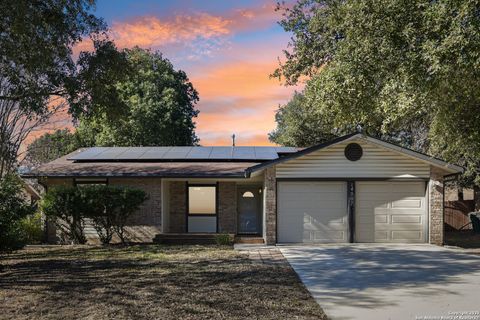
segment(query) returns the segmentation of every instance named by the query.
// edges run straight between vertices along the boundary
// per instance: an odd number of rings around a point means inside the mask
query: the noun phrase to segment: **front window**
[[[190,215],[216,215],[216,186],[197,186],[193,185],[188,187],[188,211]]]

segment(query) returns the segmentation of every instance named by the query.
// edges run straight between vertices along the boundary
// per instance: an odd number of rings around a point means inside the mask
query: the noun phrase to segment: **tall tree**
[[[88,94],[78,101],[77,108],[82,109],[84,104],[88,105],[92,103],[97,104],[94,113],[88,113],[82,117],[77,131],[85,145],[118,146],[179,145],[194,145],[199,141],[195,133],[195,124],[193,120],[198,114],[195,105],[199,99],[197,93],[184,71],[174,69],[173,65],[159,53],[137,47],[118,51],[110,41],[99,44],[95,53],[83,53],[79,61],[81,68],[79,75],[87,89]],[[101,75],[92,76],[91,68],[110,60],[109,67],[101,69],[105,72]],[[107,106],[113,102],[117,107],[118,114],[113,117]],[[120,62],[115,64],[111,64],[112,56]]]
[[[397,133],[406,133],[411,144],[426,148],[432,153],[467,166],[470,180],[479,183],[478,169],[480,154],[479,120],[480,110],[480,18],[478,12],[480,2],[475,0],[461,0],[438,1],[418,0],[407,2],[399,0],[328,0],[300,0],[291,8],[280,4],[278,9],[284,14],[280,23],[286,31],[293,33],[290,51],[286,51],[286,61],[273,75],[283,78],[290,84],[297,83],[304,75],[309,79],[305,91],[306,104],[315,111],[315,118],[324,117],[331,119],[334,128],[361,125],[366,131],[391,136]],[[425,142],[425,132],[429,138]]]
[[[291,100],[283,106],[280,106],[275,116],[277,128],[269,134],[269,139],[276,144],[287,146],[306,147],[325,142],[333,138],[339,133],[333,126],[333,124],[328,117],[319,116],[311,106],[306,103],[305,96],[301,93],[295,92]]]
[[[30,166],[35,166],[52,161],[58,158],[74,151],[82,146],[79,138],[77,134],[70,132],[67,128],[62,130],[57,130],[52,133],[46,133],[33,141],[28,147],[24,162]]]
[[[19,147],[31,130],[38,124],[46,120],[51,113],[55,111],[57,107],[52,107],[52,100],[69,98],[74,91],[71,85],[71,78],[75,73],[76,69],[72,57],[72,47],[84,37],[99,32],[105,28],[103,21],[90,13],[94,0],[50,0],[40,1],[18,0],[5,0],[0,2],[0,78],[0,177],[13,168],[17,155]]]

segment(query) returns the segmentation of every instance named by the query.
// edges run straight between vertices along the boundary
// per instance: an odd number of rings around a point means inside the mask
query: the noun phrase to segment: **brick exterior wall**
[[[138,242],[151,242],[157,233],[161,232],[162,219],[161,214],[161,200],[162,196],[161,191],[161,178],[109,178],[109,185],[116,186],[125,186],[140,189],[144,191],[147,194],[148,198],[142,205],[138,211],[129,219],[126,229],[130,240]]]
[[[276,174],[275,167],[270,167],[265,170],[264,182],[265,186],[265,210],[264,208],[265,216],[265,243],[268,245],[272,245],[276,244],[276,217],[277,213],[276,204]]]
[[[235,182],[219,182],[218,187],[218,220],[218,231],[221,233],[237,233],[237,200],[236,193],[237,191]]]
[[[443,245],[444,239],[444,191],[443,172],[439,169],[432,166],[431,168],[429,186],[429,206],[430,220],[429,224],[430,228],[430,236],[429,243],[437,245]]]
[[[169,228],[168,232],[175,233],[181,233],[186,232],[186,200],[186,182],[182,181],[173,181],[169,183],[169,202],[170,209],[169,224]]]

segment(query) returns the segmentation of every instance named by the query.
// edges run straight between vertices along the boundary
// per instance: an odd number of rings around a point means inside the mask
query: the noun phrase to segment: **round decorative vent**
[[[363,154],[363,150],[361,146],[359,144],[355,143],[351,143],[347,145],[344,152],[347,159],[351,161],[355,161],[360,160]]]

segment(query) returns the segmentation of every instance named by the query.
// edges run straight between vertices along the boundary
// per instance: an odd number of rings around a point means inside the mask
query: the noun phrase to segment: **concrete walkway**
[[[235,244],[234,246],[235,250],[241,251],[248,252],[249,259],[251,259],[253,263],[260,264],[274,265],[281,266],[287,266],[289,265],[287,261],[284,257],[281,252],[277,247],[271,246],[262,245],[254,244]]]
[[[354,245],[292,246],[279,247],[281,251],[308,289],[330,318],[336,320],[363,319],[375,320],[396,319],[437,319],[480,320],[480,256],[463,253],[450,249],[427,245]],[[472,312],[469,314],[459,314],[458,312]]]

